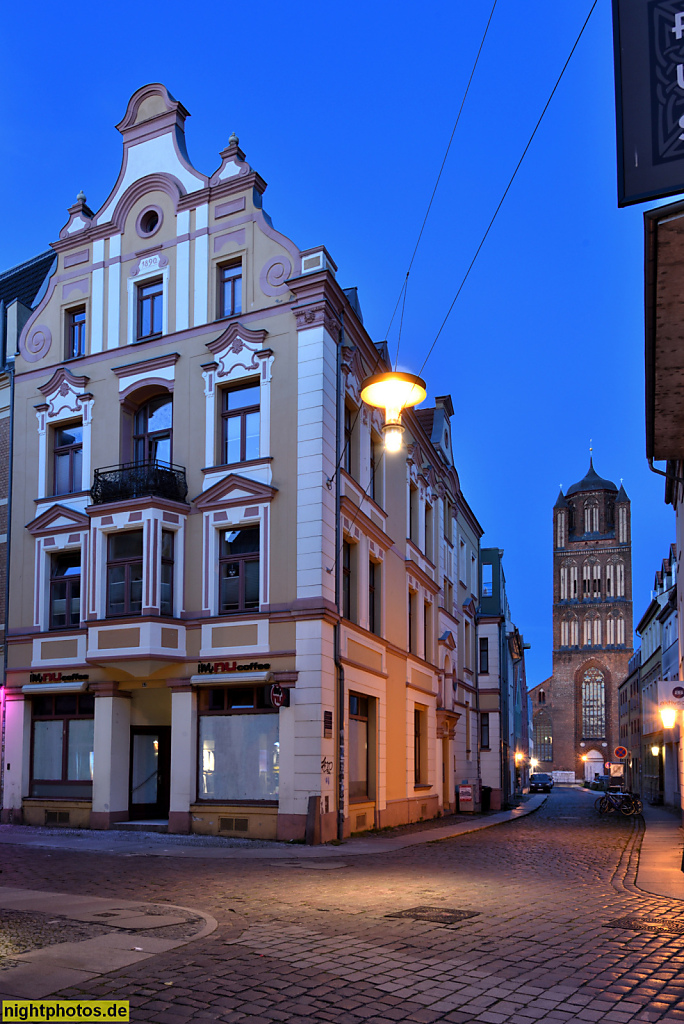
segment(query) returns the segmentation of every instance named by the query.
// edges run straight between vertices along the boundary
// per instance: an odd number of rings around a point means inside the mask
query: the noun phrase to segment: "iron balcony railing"
[[[91,493],[92,503],[98,505],[147,496],[159,497],[178,502],[185,502],[188,491],[184,467],[152,461],[143,463],[136,462],[96,469]]]

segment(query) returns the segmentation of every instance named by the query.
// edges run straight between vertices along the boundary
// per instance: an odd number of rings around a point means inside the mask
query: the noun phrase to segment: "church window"
[[[625,578],[624,563],[620,561],[616,566],[616,579],[615,596],[620,597],[625,597]]]
[[[582,733],[584,739],[603,739],[605,732],[605,689],[603,673],[594,667],[584,672],[582,682]]]
[[[560,574],[560,600],[568,600],[568,569],[565,567],[561,567]]]
[[[565,620],[561,622],[561,646],[564,647],[569,646],[569,622]]]
[[[534,753],[537,759],[541,762],[551,762],[553,759],[553,731],[551,717],[548,711],[544,709],[535,714],[533,725],[534,739]]]
[[[592,639],[592,621],[590,617],[585,617],[583,624],[583,646],[590,646]]]
[[[611,646],[615,644],[615,621],[612,616],[608,616],[606,623],[606,645]]]
[[[570,570],[570,595],[573,600],[578,598],[578,566],[572,566]]]
[[[599,512],[598,505],[587,503],[584,508],[584,527],[585,533],[594,532],[598,532],[599,528]]]
[[[565,546],[564,542],[565,534],[565,512],[562,511],[557,514],[556,525],[556,547],[561,548]]]
[[[601,646],[602,642],[602,624],[601,619],[598,617],[593,620],[593,646]]]
[[[589,599],[591,596],[591,564],[585,563],[582,568],[583,572],[582,573],[583,578],[582,583],[582,594],[583,600]]]
[[[579,646],[579,622],[577,618],[571,619],[570,628],[570,638],[571,646]]]
[[[625,506],[621,506],[618,511],[618,539],[619,543],[626,543],[628,538],[627,535],[627,509]]]
[[[605,588],[606,596],[609,597],[613,596],[614,592],[614,565],[610,563],[606,566],[605,583]]]
[[[600,564],[593,564],[592,596],[595,598],[601,598],[601,568]]]
[[[624,645],[625,641],[625,625],[623,617],[618,617],[616,623],[616,643],[619,645]]]
[[[538,691],[538,702],[541,704],[545,704],[546,700],[546,695],[544,690],[543,689]]]

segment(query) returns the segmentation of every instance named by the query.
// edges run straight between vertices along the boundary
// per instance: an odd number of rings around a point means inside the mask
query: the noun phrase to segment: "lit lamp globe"
[[[651,748],[651,755],[655,757],[659,755],[660,751],[660,747],[657,745],[653,745]]]
[[[361,387],[361,399],[368,405],[385,410],[385,423],[383,429],[385,449],[389,452],[399,451],[402,445],[403,427],[401,423],[401,414],[404,409],[421,403],[426,397],[426,384],[420,377],[407,373],[394,371],[373,375],[365,379]]]
[[[664,729],[670,729],[674,727],[676,720],[676,708],[667,706],[665,706],[660,708],[660,714]]]
[[[536,758],[531,758],[530,761],[530,765],[533,769],[534,768],[538,766],[539,762]]]

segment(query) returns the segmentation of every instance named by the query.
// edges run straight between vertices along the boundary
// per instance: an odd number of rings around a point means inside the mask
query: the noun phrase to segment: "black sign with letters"
[[[620,207],[684,192],[684,0],[613,0],[613,12],[618,160],[618,203]]]

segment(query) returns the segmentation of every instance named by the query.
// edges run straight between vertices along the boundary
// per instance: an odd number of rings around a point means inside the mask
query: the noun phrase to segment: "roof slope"
[[[6,271],[0,273],[0,300],[8,304],[17,299],[29,308],[33,307],[34,301],[44,282],[53,263],[56,259],[56,254],[50,250],[30,260]]]

